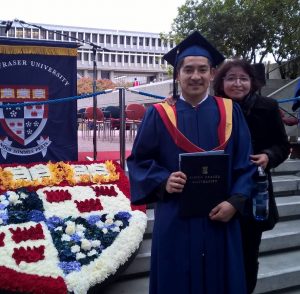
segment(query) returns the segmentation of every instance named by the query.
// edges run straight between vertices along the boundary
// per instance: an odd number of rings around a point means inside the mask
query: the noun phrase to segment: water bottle
[[[256,182],[254,194],[253,199],[253,214],[256,221],[263,221],[267,219],[268,218],[269,208],[269,203],[268,182],[268,178],[264,170],[261,166],[259,166],[255,177],[255,182]]]

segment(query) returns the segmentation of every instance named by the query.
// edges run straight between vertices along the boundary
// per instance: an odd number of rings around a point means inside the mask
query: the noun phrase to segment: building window
[[[104,62],[109,62],[109,55],[108,54],[104,54]]]
[[[54,40],[54,32],[52,31],[48,31],[48,39],[50,40]]]
[[[128,55],[124,55],[124,62],[127,63],[128,63],[129,60],[129,56]]]
[[[110,79],[110,72],[109,71],[105,71],[101,70],[101,79]]]
[[[113,35],[113,44],[115,44],[115,46],[118,42],[118,36],[117,35]]]
[[[145,46],[149,46],[150,42],[150,38],[146,37],[148,38],[145,38]]]
[[[161,39],[159,37],[158,42],[158,47],[161,47]]]
[[[155,47],[156,43],[156,39],[154,38],[152,38],[152,46]]]
[[[109,44],[111,43],[111,35],[106,35],[106,43]]]
[[[25,38],[31,38],[31,29],[27,28],[25,30]]]
[[[16,33],[16,37],[19,38],[23,38],[23,28],[17,28]],[[44,30],[43,32],[45,32]],[[41,32],[42,34],[42,31]]]
[[[99,36],[99,43],[102,43],[103,45],[104,41],[104,36],[105,35],[101,34]]]
[[[33,29],[32,32],[32,38],[35,39],[39,39],[39,33],[38,29]]]
[[[75,41],[76,39],[76,32],[71,32],[71,41]]]
[[[126,45],[130,45],[130,36],[126,36]]]
[[[133,55],[130,56],[130,61],[131,63],[135,63],[135,56]]]
[[[8,36],[13,37],[15,37],[15,28],[11,28],[8,32]]]
[[[149,64],[151,64],[152,66],[153,62],[153,56],[150,56],[149,59]]]
[[[144,39],[143,37],[139,37],[139,46],[143,46],[143,45],[144,41],[143,43]]]
[[[5,27],[0,27],[0,36],[5,36],[6,35],[5,32]]]
[[[92,37],[92,41],[93,43],[97,43],[97,34],[94,34],[93,32]]]
[[[97,54],[98,58],[98,62],[102,62],[102,53],[99,53]]]
[[[115,62],[116,60],[116,55],[115,54],[111,54],[111,62]]]
[[[165,48],[166,47],[168,46],[168,40],[165,39],[163,42]]]
[[[137,44],[137,37],[133,37],[133,45],[136,46]]]
[[[56,31],[56,40],[61,40],[62,38],[62,32],[60,31]]]
[[[160,58],[161,57],[157,56],[155,58],[155,64],[159,65],[157,64],[159,64],[159,60]]]
[[[117,60],[120,64],[122,61],[122,55],[118,55]]]
[[[78,38],[79,40],[83,40],[83,33],[79,32],[78,34]]]
[[[140,64],[141,62],[141,56],[137,56],[137,63]]]
[[[90,33],[85,33],[85,40],[86,42],[90,42],[90,37],[91,37]]]
[[[77,54],[77,60],[80,61],[82,60],[82,54],[83,53],[79,52]]]
[[[67,31],[63,31],[63,40],[65,41],[69,41],[69,32]]]
[[[89,53],[84,53],[84,61],[89,61]]]
[[[147,62],[147,56],[143,56],[143,64],[146,64]]]
[[[120,36],[119,38],[121,46],[122,45],[124,45],[124,36]]]

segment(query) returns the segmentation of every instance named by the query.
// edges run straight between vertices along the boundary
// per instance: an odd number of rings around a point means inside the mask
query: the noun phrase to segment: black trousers
[[[257,277],[259,265],[258,259],[260,242],[261,242],[262,233],[261,229],[257,228],[257,227],[254,221],[250,219],[242,218],[240,221],[241,226],[242,240],[243,247],[244,263],[246,278],[247,292],[248,294],[253,293],[257,282]]]

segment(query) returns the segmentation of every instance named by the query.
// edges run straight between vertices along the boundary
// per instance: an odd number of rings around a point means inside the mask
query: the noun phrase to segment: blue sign
[[[56,42],[0,38],[0,163],[25,163],[49,161],[76,161],[78,157],[77,128],[77,100],[67,102],[47,104],[50,100],[74,96],[77,92],[77,43]],[[14,107],[10,104],[23,103],[28,102],[46,102],[46,104],[40,104]]]

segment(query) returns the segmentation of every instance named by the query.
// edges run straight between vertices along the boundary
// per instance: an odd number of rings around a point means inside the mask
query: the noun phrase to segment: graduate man
[[[229,100],[208,95],[208,89],[214,75],[214,68],[225,59],[199,32],[194,32],[163,57],[174,67],[174,74],[181,88],[181,94],[173,108],[166,103],[159,103],[148,109],[138,131],[131,154],[127,161],[131,187],[132,204],[147,204],[156,201],[151,257],[150,294],[246,294],[239,224],[237,217],[238,213],[243,213],[243,206],[250,194],[252,179],[255,168],[250,162],[251,147],[249,131],[239,106]],[[205,151],[222,150],[229,155],[229,189],[223,193],[226,200],[216,205],[206,216],[192,217],[181,217],[179,212],[182,193],[187,178],[185,174],[179,170],[178,158],[180,153]],[[174,88],[173,98],[177,94]],[[197,192],[201,198],[201,191]]]

